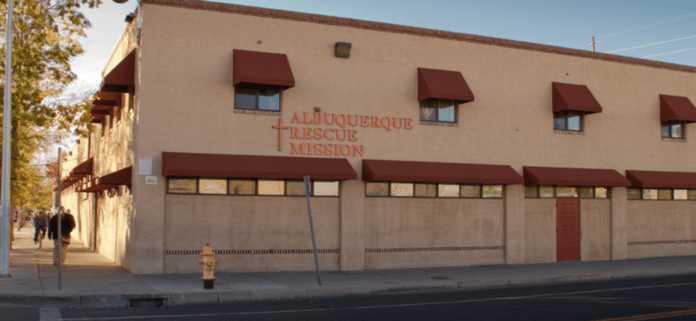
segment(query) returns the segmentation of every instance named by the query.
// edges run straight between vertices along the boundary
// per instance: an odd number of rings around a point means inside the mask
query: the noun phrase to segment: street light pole
[[[12,76],[12,60],[13,4],[13,0],[7,0],[6,51],[3,116],[2,163],[1,186],[0,194],[2,211],[2,215],[0,225],[0,277],[4,277],[9,276],[9,252],[10,246],[9,242],[10,226],[10,174],[11,165],[10,161],[11,141],[11,98]]]

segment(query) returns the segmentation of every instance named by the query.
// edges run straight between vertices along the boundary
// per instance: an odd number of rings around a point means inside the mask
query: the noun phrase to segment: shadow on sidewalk
[[[53,247],[53,241],[45,238],[42,243],[42,248],[33,242],[34,231],[33,227],[25,227],[15,233],[15,239],[11,253],[11,267],[22,267],[26,265],[52,265]],[[108,266],[115,267],[118,266],[108,259],[92,251],[79,241],[73,240],[67,251],[67,255],[65,267],[76,266]]]

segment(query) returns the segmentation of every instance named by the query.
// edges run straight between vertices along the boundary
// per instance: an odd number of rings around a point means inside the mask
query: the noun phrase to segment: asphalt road
[[[382,293],[378,295],[309,300],[273,301],[165,307],[160,308],[100,309],[57,309],[29,307],[3,306],[0,302],[0,320],[14,321],[35,320],[97,321],[172,320],[208,321],[265,320],[397,320],[401,321],[416,320],[438,321],[443,320],[519,320],[544,321],[601,320],[605,321],[680,320],[696,320],[696,275],[654,278],[526,287],[514,287],[469,291],[424,290],[405,293]]]

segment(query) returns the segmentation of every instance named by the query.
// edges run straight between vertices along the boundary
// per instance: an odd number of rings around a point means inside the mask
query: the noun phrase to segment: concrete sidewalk
[[[397,291],[408,291],[497,287],[502,286],[544,284],[622,278],[674,275],[696,273],[696,257],[678,257],[609,262],[578,262],[530,265],[442,268],[353,272],[322,272],[323,287],[317,286],[313,272],[261,273],[219,273],[215,290],[203,290],[199,275],[187,274],[165,275],[132,275],[102,257],[76,245],[71,248],[63,274],[63,290],[57,290],[57,271],[51,264],[51,251],[49,241],[43,250],[36,249],[31,240],[31,229],[26,228],[17,234],[16,250],[12,254],[11,278],[0,279],[0,303],[25,303],[49,305],[92,307],[126,307],[132,299],[153,298],[163,298],[168,305],[267,299],[307,298],[312,297],[391,293]]]

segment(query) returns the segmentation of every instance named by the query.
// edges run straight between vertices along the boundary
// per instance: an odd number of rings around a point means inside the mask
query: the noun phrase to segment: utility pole
[[[57,254],[58,252],[57,265],[57,286],[58,290],[62,290],[62,263],[63,251],[62,224],[63,214],[61,210],[62,202],[61,203],[62,183],[62,150],[60,146],[58,149],[58,162],[57,167],[58,167],[56,179],[57,184],[56,185],[56,199],[55,203],[56,207],[56,213],[55,215],[57,223],[57,236],[53,236],[57,238],[57,242],[54,242],[54,245],[57,245],[58,249]],[[49,228],[50,230],[50,223]]]
[[[11,98],[12,76],[12,70],[13,10],[13,0],[7,1],[6,51],[4,91],[3,120],[2,164],[1,185],[0,196],[1,200],[2,214],[0,225],[0,277],[5,277],[9,276],[10,225],[10,200],[11,192],[10,188],[11,162],[10,156],[11,148]]]
[[[592,36],[592,52],[595,53],[596,53],[596,37],[594,36]]]

